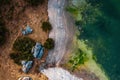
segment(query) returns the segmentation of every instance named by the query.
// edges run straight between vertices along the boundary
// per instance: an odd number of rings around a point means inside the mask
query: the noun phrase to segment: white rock
[[[76,76],[72,75],[67,71],[61,68],[56,68],[58,67],[54,68],[50,68],[42,70],[41,72],[49,78],[49,80],[84,80],[81,78],[77,78]]]

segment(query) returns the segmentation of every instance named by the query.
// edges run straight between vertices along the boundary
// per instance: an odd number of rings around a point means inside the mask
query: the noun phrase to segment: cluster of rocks
[[[44,54],[44,48],[40,43],[36,42],[36,45],[32,48],[31,53],[33,53],[34,58],[39,59],[41,59],[43,54]],[[33,65],[33,61],[23,61],[25,60],[21,61],[22,66],[22,70],[25,74],[26,73],[31,69]],[[22,34],[25,35],[31,34],[33,31],[33,29],[29,26],[27,26],[23,31],[22,29]]]

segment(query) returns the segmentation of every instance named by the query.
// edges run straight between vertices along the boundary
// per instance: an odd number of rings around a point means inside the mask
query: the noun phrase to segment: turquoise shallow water
[[[80,36],[80,39],[87,40],[89,40],[85,43],[89,45],[88,46],[92,48],[93,50],[94,55],[97,57],[97,62],[102,65],[102,66],[106,73],[110,78],[112,80],[120,80],[120,0],[99,0],[102,5],[101,10],[103,12],[103,16],[98,18],[98,21],[97,22],[93,24],[89,24],[85,25],[82,29],[83,31]]]

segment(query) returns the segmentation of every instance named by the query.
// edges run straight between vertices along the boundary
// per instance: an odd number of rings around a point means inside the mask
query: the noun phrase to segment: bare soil
[[[18,36],[22,36],[21,31],[21,29],[26,27],[28,24],[32,29],[33,27],[33,33],[27,36],[37,41],[38,42],[44,43],[48,37],[48,33],[45,33],[41,28],[42,22],[47,21],[48,21],[47,4],[47,0],[46,0],[44,4],[40,5],[37,7],[30,7],[26,2],[25,4],[24,0],[10,0],[12,1],[12,5],[7,5],[3,6],[5,7],[2,11],[3,16],[6,24],[6,26],[9,31],[9,32],[6,43],[2,46],[0,48],[0,80],[17,80],[19,77],[24,76],[29,76],[35,80],[47,80],[47,77],[40,73],[37,73],[35,72],[36,66],[40,64],[45,61],[45,59],[47,55],[47,51],[45,51],[45,55],[43,56],[42,60],[35,60],[35,64],[28,74],[24,74],[21,70],[21,66],[16,65],[13,61],[13,60],[10,59],[9,55],[12,51],[12,46],[14,42]],[[11,11],[12,10],[11,14],[7,14]],[[13,9],[13,10],[11,9],[12,7]]]

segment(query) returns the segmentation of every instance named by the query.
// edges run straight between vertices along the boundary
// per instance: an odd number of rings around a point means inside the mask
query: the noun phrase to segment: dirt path
[[[70,45],[67,45],[72,43],[69,43],[73,35],[74,30],[70,32],[70,28],[73,29],[72,23],[68,23],[69,20],[65,18],[67,18],[67,15],[65,11],[64,12],[65,0],[49,0],[48,5],[48,12],[49,20],[53,27],[52,31],[50,32],[49,37],[53,38],[55,41],[55,48],[49,52],[48,58],[47,59],[47,63],[52,63],[59,64],[59,63],[62,59],[65,54],[66,53],[67,53],[68,46]]]
[[[10,33],[8,38],[5,44],[1,47],[0,48],[0,80],[16,80],[19,78],[17,77],[24,76],[30,76],[34,79],[32,80],[47,80],[47,78],[43,75],[39,73],[40,74],[35,74],[31,73],[27,74],[22,73],[20,70],[21,67],[15,64],[14,63],[9,57],[9,55],[12,51],[12,45],[16,38],[21,35],[21,33],[20,29],[25,27],[26,25],[30,25],[33,29],[34,30],[33,34],[32,34],[28,36],[39,42],[42,42],[42,45],[47,38],[48,38],[48,34],[42,31],[43,30],[39,27],[41,27],[42,23],[43,22],[48,20],[47,11],[47,0],[46,1],[43,5],[38,6],[37,8],[33,8],[29,6],[27,6],[23,12],[19,13],[19,17],[20,18],[14,18],[11,20],[7,20],[6,18],[6,25],[9,30]],[[22,0],[21,1],[17,0],[14,0],[15,3],[18,3],[18,6],[15,6],[15,12],[17,13],[16,9],[17,11],[18,9],[18,13],[20,11],[19,10],[25,6],[25,5]],[[16,15],[17,14],[12,15],[15,17]]]
[[[57,64],[57,66],[53,68],[50,68],[42,70],[42,73],[46,75],[50,80],[99,80],[95,75],[88,71],[86,71],[86,68],[85,68],[78,70],[77,68],[77,70],[73,72],[71,71],[71,67],[67,65],[66,69],[65,66],[61,66],[60,67],[59,62],[61,63],[67,60],[70,54],[69,52],[71,47],[69,46],[73,45],[71,40],[72,40],[74,36],[75,30],[73,27],[74,27],[73,18],[72,20],[70,15],[69,17],[69,15],[64,9],[65,1],[67,0],[49,0],[48,7],[48,12],[49,20],[51,23],[53,27],[53,29],[49,35],[49,37],[53,38],[55,41],[55,48],[49,52],[47,60],[47,63],[53,63]],[[73,50],[72,48],[71,50]],[[77,76],[74,76],[75,75]]]

